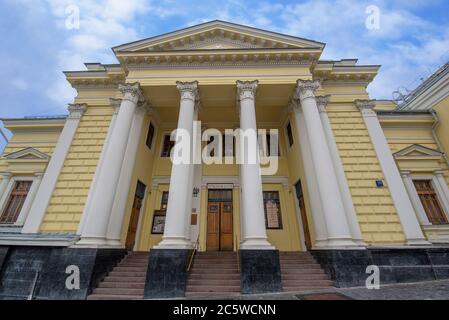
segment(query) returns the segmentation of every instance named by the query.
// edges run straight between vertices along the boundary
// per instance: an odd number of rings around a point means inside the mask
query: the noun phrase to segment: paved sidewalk
[[[337,288],[285,293],[262,294],[250,295],[242,295],[227,297],[223,297],[224,300],[336,300],[334,299],[343,300],[449,300],[449,280],[434,281],[414,283],[381,285],[381,288],[377,290],[369,290],[363,287],[351,288]],[[206,297],[203,299],[212,299]]]

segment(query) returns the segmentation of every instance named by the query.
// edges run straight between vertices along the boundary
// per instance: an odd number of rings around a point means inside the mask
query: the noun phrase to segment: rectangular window
[[[259,143],[260,155],[263,156],[269,157],[272,156],[280,156],[280,149],[279,140],[277,135],[273,135],[273,137],[268,131],[266,134],[266,150],[263,146],[263,141],[260,140],[263,139],[263,136],[259,135]],[[277,149],[277,155],[271,154],[272,153],[271,150],[272,139],[277,139],[277,144],[278,142]]]
[[[282,222],[282,217],[281,212],[279,192],[277,191],[264,191],[263,193],[264,207],[265,215],[266,229],[283,229]]]
[[[0,218],[0,224],[13,224],[16,222],[25,201],[32,184],[32,181],[16,181],[5,208]]]
[[[170,136],[171,135],[167,134],[165,136],[164,134],[163,146],[161,154],[161,157],[170,157],[170,155],[171,151],[175,144],[175,141],[171,141]]]
[[[292,130],[290,122],[289,122],[286,127],[287,135],[289,146],[290,148],[293,144],[294,143]]]
[[[154,138],[155,129],[152,123],[150,121],[150,123],[147,136],[146,143],[147,146],[151,151]]]
[[[155,210],[154,213],[153,217],[152,234],[163,234],[164,232],[166,216],[166,212],[168,201],[169,196],[169,192],[165,190],[162,194],[160,209],[161,210]]]
[[[414,184],[419,197],[430,223],[435,225],[442,224],[447,224],[448,222],[447,218],[439,202],[435,191],[432,185],[431,180],[413,180]]]

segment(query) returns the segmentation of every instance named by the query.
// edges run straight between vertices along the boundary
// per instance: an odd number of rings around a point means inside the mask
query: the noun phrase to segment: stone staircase
[[[202,297],[215,297],[239,295],[241,291],[240,286],[240,274],[236,252],[197,252],[191,269],[188,278],[185,296],[189,298]]]
[[[280,252],[280,262],[282,277],[282,283],[284,292],[289,292],[313,289],[330,288],[333,284],[320,266],[309,252]]]
[[[92,293],[86,298],[89,300],[143,300],[146,275],[148,264],[149,252],[130,252],[123,259],[107,276]]]

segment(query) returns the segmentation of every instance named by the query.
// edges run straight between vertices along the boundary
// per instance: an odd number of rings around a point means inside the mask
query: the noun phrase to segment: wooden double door
[[[207,251],[233,251],[233,213],[232,190],[209,190],[208,208],[207,215]]]

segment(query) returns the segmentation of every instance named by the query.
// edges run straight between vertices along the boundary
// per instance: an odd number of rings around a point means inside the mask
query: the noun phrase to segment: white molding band
[[[376,153],[390,192],[394,204],[403,228],[407,244],[410,245],[429,245],[421,229],[412,204],[400,175],[391,151],[383,131],[380,125],[376,112],[374,111],[375,101],[361,100],[356,100],[356,105],[360,110]]]
[[[64,127],[61,133],[41,183],[37,191],[36,196],[32,204],[26,221],[22,229],[22,233],[29,233],[31,234],[38,233],[41,224],[46,212],[60,173],[63,167],[67,155],[70,148],[82,116],[87,109],[87,104],[71,104],[68,109],[70,113],[66,120]]]
[[[339,187],[340,194],[342,198],[347,220],[351,233],[353,241],[360,246],[366,246],[366,244],[363,240],[355,209],[353,204],[352,197],[346,177],[340,155],[330,123],[326,108],[328,104],[330,96],[317,96],[316,98],[321,120],[325,134],[328,146],[331,156]]]

